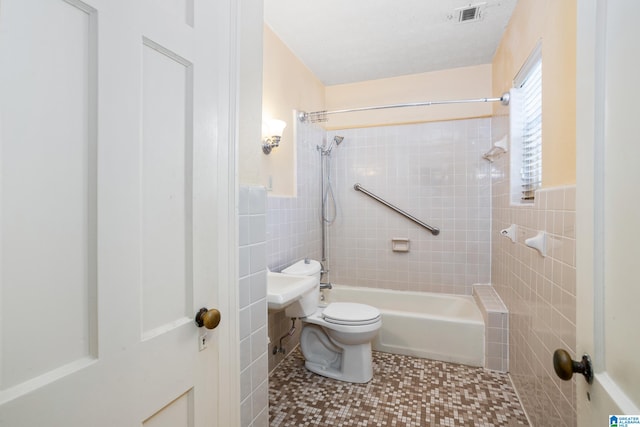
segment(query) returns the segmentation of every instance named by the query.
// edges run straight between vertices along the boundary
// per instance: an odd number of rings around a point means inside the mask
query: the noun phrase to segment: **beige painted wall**
[[[415,102],[480,98],[491,97],[491,64],[465,67],[355,83],[330,86],[326,87],[326,107],[328,111],[369,106]],[[491,104],[486,103],[449,105],[390,109],[330,115],[329,120],[325,125],[329,129],[340,129],[436,121],[490,116],[492,112]]]
[[[268,156],[263,154],[258,140],[255,141],[255,150],[260,153],[260,183],[268,188],[270,182],[272,186],[270,194],[277,195],[292,196],[296,194],[294,129],[295,123],[293,110],[312,111],[322,110],[324,106],[324,86],[315,76],[288,48],[273,32],[266,24],[264,28],[263,71],[263,117],[280,119],[287,122],[280,146],[276,148]]]
[[[543,141],[543,188],[576,183],[576,140],[575,129],[576,103],[576,0],[519,0],[493,60],[493,95],[497,96],[511,87],[514,78],[538,41],[542,39],[543,83],[542,95],[543,109],[542,135]],[[506,108],[496,104],[493,111],[497,115],[506,114]]]
[[[237,108],[239,127],[238,134],[237,165],[239,185],[257,185],[261,183],[261,159],[263,155],[258,143],[261,137],[262,105],[262,68],[263,58],[262,54],[263,46],[263,0],[258,0],[242,1],[238,6],[239,14],[239,37],[238,68],[239,72],[238,91],[238,104]]]

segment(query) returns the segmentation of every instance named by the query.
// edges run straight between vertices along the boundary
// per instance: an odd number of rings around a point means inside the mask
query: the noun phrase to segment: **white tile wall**
[[[471,284],[490,281],[490,204],[491,198],[490,163],[481,157],[490,147],[491,119],[464,120],[386,127],[342,130],[328,133],[328,139],[337,134],[345,137],[343,143],[333,151],[332,163],[334,188],[338,205],[338,215],[329,232],[330,247],[328,255],[331,281],[340,284],[406,290],[440,292],[471,295]],[[441,229],[440,235],[436,236],[354,189],[354,183],[360,183],[363,187],[427,223]],[[391,252],[391,239],[395,237],[410,238],[410,251],[406,253]]]
[[[241,426],[246,427],[268,427],[268,391],[267,322],[266,280],[266,190],[261,187],[241,187],[239,193],[239,288],[240,320],[239,325],[240,333],[241,395]]]

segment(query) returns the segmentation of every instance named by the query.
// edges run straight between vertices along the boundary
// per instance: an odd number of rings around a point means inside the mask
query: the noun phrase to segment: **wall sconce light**
[[[286,122],[281,120],[274,119],[263,122],[263,133],[266,133],[267,136],[263,138],[262,143],[262,149],[264,153],[268,155],[274,147],[278,147],[282,136],[283,131],[286,126]]]

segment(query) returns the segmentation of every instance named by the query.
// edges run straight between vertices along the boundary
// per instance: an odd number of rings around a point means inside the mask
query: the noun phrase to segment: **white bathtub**
[[[332,290],[323,290],[326,303],[341,301],[367,304],[378,308],[382,314],[382,327],[373,344],[374,350],[391,353],[408,355],[480,367],[484,366],[484,339],[485,329],[482,315],[472,296],[388,290],[338,285],[334,285]]]

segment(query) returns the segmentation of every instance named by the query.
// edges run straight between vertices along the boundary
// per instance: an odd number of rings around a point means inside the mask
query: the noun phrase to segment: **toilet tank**
[[[301,298],[285,308],[285,315],[288,317],[306,317],[314,313],[317,309],[319,301],[320,289],[321,263],[315,260],[306,259],[301,260],[282,270],[281,273],[293,275],[312,276],[316,281],[316,286],[306,293]]]
[[[320,283],[321,269],[321,265],[319,261],[313,260],[306,258],[307,259],[301,260],[282,270],[282,274],[302,275],[307,276],[314,276]]]

